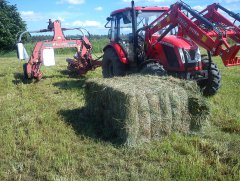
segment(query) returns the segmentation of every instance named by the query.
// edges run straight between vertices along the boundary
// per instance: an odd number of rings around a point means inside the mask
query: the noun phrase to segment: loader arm
[[[240,35],[239,28],[234,25],[228,20],[222,16],[219,12],[213,11],[214,15],[210,20],[206,19],[210,17],[210,11],[204,15],[197,12],[182,2],[178,2],[173,4],[169,10],[164,13],[154,21],[146,29],[146,41],[148,45],[154,45],[162,40],[172,28],[178,27],[178,36],[187,36],[189,37],[200,46],[207,50],[207,51],[211,52],[212,56],[220,56],[225,66],[235,66],[240,65],[240,58],[237,56],[240,49],[239,38]],[[166,28],[164,32],[159,37],[156,42],[151,42],[152,35],[158,31],[162,30]],[[217,26],[215,22],[224,23],[232,26],[232,29],[224,29],[224,26]],[[230,45],[228,42],[229,38],[235,41],[235,45]],[[208,9],[215,9],[214,5],[207,8]],[[206,12],[204,10],[202,13]],[[192,17],[187,17],[190,15]]]
[[[238,43],[240,43],[240,28],[234,23],[238,22],[239,24],[240,20],[240,15],[228,10],[220,5],[220,4],[215,3],[210,5],[199,13],[201,14],[201,15],[213,23],[224,33],[234,41]],[[221,10],[230,16],[235,20],[231,21],[221,14],[218,10],[219,9]],[[210,31],[209,30],[208,35],[212,36],[216,36],[218,35],[214,32]],[[200,25],[200,21],[196,21],[194,22],[198,25]]]

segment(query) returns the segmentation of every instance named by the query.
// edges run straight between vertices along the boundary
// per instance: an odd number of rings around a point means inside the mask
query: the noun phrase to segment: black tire
[[[27,63],[24,63],[23,66],[23,71],[24,79],[28,79],[27,68]]]
[[[126,75],[126,65],[123,64],[120,60],[114,49],[110,48],[107,48],[104,53],[102,63],[102,73],[104,78],[110,78],[116,76],[122,76]]]
[[[202,91],[204,96],[212,96],[216,94],[221,85],[221,77],[220,72],[216,64],[212,63],[211,64],[209,68],[208,75],[208,79],[202,80],[199,81],[198,84]],[[207,66],[209,66],[208,64]]]
[[[157,63],[151,62],[153,63],[149,63],[143,66],[143,67],[140,71],[141,74],[148,75],[153,75],[162,76],[166,76],[167,74],[166,70],[158,63]]]

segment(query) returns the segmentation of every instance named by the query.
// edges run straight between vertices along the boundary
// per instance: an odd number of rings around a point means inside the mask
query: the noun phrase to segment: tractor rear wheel
[[[202,80],[201,79],[198,83],[199,86],[202,90],[204,96],[211,96],[215,95],[220,87],[221,77],[220,72],[216,64],[212,63],[211,63],[209,68],[208,75],[208,79]],[[207,66],[209,66],[208,64]]]
[[[158,63],[150,62],[152,63],[149,63],[145,65],[144,66],[141,70],[140,73],[146,75],[148,74],[149,75],[165,76],[167,75],[167,73],[165,69]]]
[[[104,78],[108,78],[116,76],[124,76],[126,73],[126,67],[120,60],[114,49],[110,48],[107,48],[104,53],[102,63],[102,73]]]

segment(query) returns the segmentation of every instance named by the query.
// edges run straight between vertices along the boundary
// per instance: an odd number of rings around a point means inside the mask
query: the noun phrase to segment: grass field
[[[215,59],[222,72],[222,87],[217,95],[207,100],[211,106],[211,117],[208,123],[200,133],[188,135],[173,134],[160,141],[142,145],[136,148],[128,148],[113,144],[107,140],[103,140],[99,134],[96,125],[84,115],[84,83],[86,79],[93,77],[101,77],[101,68],[89,73],[84,77],[69,76],[66,70],[65,55],[57,55],[57,66],[51,67],[43,67],[44,79],[39,82],[27,83],[23,81],[22,66],[15,57],[0,58],[0,176],[0,180],[240,180],[240,79],[240,67],[225,68],[219,59]]]

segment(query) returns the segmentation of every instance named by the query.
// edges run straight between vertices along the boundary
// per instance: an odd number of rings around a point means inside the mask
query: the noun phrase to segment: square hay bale
[[[171,77],[143,76],[128,76],[126,77],[116,77],[109,79],[105,79],[101,78],[91,79],[86,82],[86,108],[89,118],[96,123],[99,130],[104,137],[127,145],[132,146],[153,140],[160,139],[164,136],[169,134],[174,131],[178,132],[187,133],[191,132],[193,130],[200,129],[203,122],[207,119],[209,111],[208,107],[201,95],[195,82],[176,79]]]

